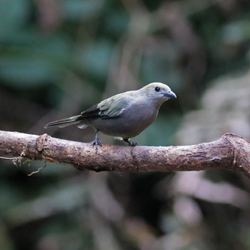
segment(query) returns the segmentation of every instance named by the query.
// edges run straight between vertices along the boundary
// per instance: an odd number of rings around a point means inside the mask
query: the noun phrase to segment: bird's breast
[[[159,110],[147,104],[143,104],[141,105],[135,105],[123,111],[120,116],[112,118],[98,118],[92,121],[92,126],[97,129],[103,133],[108,135],[117,136],[125,138],[130,138],[135,136],[139,134],[153,122],[157,116]]]

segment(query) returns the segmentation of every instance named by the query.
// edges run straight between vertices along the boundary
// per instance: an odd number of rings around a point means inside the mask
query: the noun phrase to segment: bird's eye
[[[160,91],[160,87],[155,87],[155,91],[158,92]]]

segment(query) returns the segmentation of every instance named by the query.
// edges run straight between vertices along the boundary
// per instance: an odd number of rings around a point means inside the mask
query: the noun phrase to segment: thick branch
[[[227,169],[242,172],[250,177],[250,142],[246,139],[233,134],[226,134],[216,141],[187,146],[156,147],[142,146],[131,147],[125,146],[104,145],[98,149],[98,153],[88,144],[84,143],[53,138],[45,134],[41,136],[27,134],[21,133],[0,131],[0,155],[4,156],[9,155],[18,157],[21,156],[29,159],[40,160],[70,164],[80,170],[107,171],[184,171],[214,169]]]

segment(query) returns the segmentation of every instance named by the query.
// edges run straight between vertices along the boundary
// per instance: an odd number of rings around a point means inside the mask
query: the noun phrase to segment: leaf
[[[109,70],[110,64],[111,51],[111,47],[112,45],[106,41],[103,41],[105,40],[90,44],[81,50],[77,53],[77,57],[79,58],[81,68],[91,74],[99,78],[101,78],[106,77]]]
[[[13,85],[23,87],[21,88],[30,87],[36,85],[40,85],[48,81],[53,81],[58,73],[59,68],[55,65],[46,61],[42,59],[29,57],[16,57],[12,58],[10,57],[0,58],[0,72],[1,78],[9,82],[9,85]]]
[[[11,33],[19,29],[26,23],[28,18],[29,18],[29,13],[30,9],[29,2],[25,0],[3,0],[1,1],[0,2],[0,37],[2,37]]]
[[[74,20],[81,19],[81,20],[90,18],[98,13],[100,9],[100,1],[94,0],[64,0],[62,4],[63,14],[65,18],[72,19]]]
[[[242,20],[240,21],[236,21],[223,26],[221,34],[222,34],[222,39],[225,44],[236,44],[245,41],[250,38],[250,30],[249,25],[250,27],[250,21],[248,20]]]

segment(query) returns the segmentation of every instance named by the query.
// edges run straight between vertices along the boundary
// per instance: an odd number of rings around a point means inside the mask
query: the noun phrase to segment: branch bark
[[[250,142],[246,139],[237,135],[228,133],[224,135],[218,140],[207,143],[203,143],[195,145],[183,146],[156,147],[148,146],[142,146],[130,147],[126,146],[104,145],[98,149],[98,154],[90,144],[54,138],[46,134],[40,136],[14,132],[0,131],[0,155],[5,156],[23,157],[29,159],[63,163],[72,165],[80,170],[107,171],[179,171],[183,171],[215,169],[226,169],[241,172],[250,178]]]

